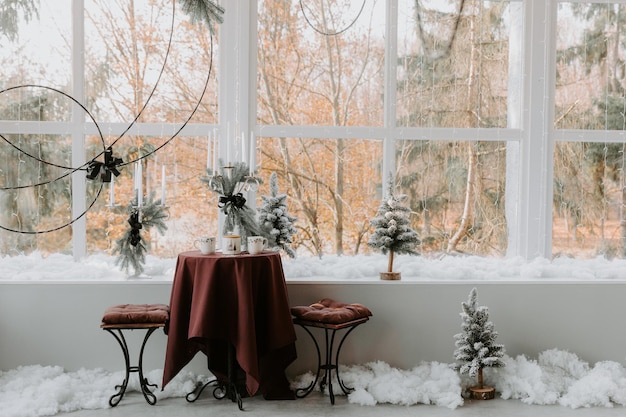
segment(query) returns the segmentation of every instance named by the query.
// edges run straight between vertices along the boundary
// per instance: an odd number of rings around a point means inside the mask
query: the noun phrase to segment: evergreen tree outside
[[[505,353],[504,345],[495,343],[498,334],[494,329],[494,324],[489,319],[488,308],[484,306],[477,306],[477,291],[474,287],[470,293],[467,301],[462,303],[462,311],[460,315],[462,319],[462,332],[455,335],[455,359],[465,363],[459,367],[460,374],[467,374],[472,377],[478,377],[478,384],[476,388],[483,389],[483,367],[501,367],[505,365],[502,359]]]
[[[277,248],[281,249],[292,258],[296,258],[296,251],[290,246],[293,242],[292,236],[297,232],[293,224],[298,219],[288,214],[286,201],[287,195],[278,193],[278,183],[276,171],[270,175],[270,196],[262,196],[263,205],[258,209],[259,213],[259,224],[262,235],[268,239],[268,247]]]
[[[375,229],[368,242],[369,246],[378,250],[385,254],[389,253],[388,272],[393,272],[393,266],[394,254],[406,254],[415,255],[419,254],[414,248],[420,241],[417,233],[409,226],[410,220],[409,221],[410,208],[405,204],[408,199],[407,195],[401,194],[395,195],[393,178],[390,175],[386,196],[379,208],[375,218],[370,221]]]

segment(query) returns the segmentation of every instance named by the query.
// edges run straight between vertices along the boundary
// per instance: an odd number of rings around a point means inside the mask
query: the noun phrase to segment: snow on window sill
[[[498,259],[475,256],[444,256],[438,258],[402,255],[395,258],[394,271],[401,273],[401,280],[392,283],[425,282],[462,283],[479,282],[612,282],[626,280],[626,260],[608,260],[601,258],[587,259],[558,258],[553,260],[538,258],[528,261],[521,258]],[[0,282],[94,282],[171,283],[177,259],[162,259],[147,255],[145,270],[140,276],[130,276],[115,265],[115,258],[105,254],[93,255],[76,262],[70,255],[54,254],[47,257],[35,253],[28,256],[0,257]],[[389,283],[379,279],[379,273],[387,269],[387,256],[377,254],[373,255],[339,256],[329,255],[322,258],[313,257],[283,258],[283,264],[286,280],[290,283]]]

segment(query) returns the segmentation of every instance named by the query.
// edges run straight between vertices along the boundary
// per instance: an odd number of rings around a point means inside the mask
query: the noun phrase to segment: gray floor
[[[618,405],[613,408],[600,407],[572,409],[561,406],[549,406],[527,405],[517,400],[507,400],[497,399],[485,401],[466,401],[464,405],[453,410],[432,405],[398,406],[389,405],[361,406],[348,403],[345,396],[337,397],[335,405],[331,405],[328,398],[318,392],[314,392],[306,398],[292,401],[266,401],[260,396],[243,399],[244,411],[240,411],[235,403],[225,400],[215,400],[210,396],[202,397],[194,403],[188,403],[182,398],[169,398],[161,400],[154,406],[149,406],[139,393],[134,392],[127,395],[117,407],[101,410],[86,410],[59,415],[70,417],[117,417],[121,416],[144,417],[196,417],[217,416],[221,417],[242,416],[278,417],[285,416],[302,416],[321,417],[325,416],[358,417],[380,416],[391,417],[417,416],[442,417],[560,417],[568,416],[581,417],[623,417],[626,413],[625,408]]]

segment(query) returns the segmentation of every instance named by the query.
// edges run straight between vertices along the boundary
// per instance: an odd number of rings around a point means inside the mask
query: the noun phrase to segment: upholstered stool
[[[297,306],[291,308],[294,324],[301,326],[310,336],[314,340],[318,358],[318,369],[315,379],[308,387],[296,389],[296,397],[304,399],[315,387],[323,370],[323,376],[320,382],[320,389],[323,393],[327,384],[331,403],[334,404],[335,400],[332,385],[331,371],[335,369],[335,374],[341,390],[347,395],[353,389],[345,386],[339,375],[339,366],[338,361],[341,348],[347,336],[358,326],[366,322],[372,314],[370,310],[361,304],[349,304],[338,302],[327,298],[308,306]],[[325,341],[325,363],[322,364],[319,344],[313,334],[309,329],[311,327],[324,329]],[[347,330],[341,339],[333,359],[333,348],[336,332],[343,329]]]
[[[147,341],[152,333],[159,328],[164,328],[165,332],[169,319],[169,306],[162,304],[123,304],[107,308],[102,318],[101,328],[112,334],[118,342],[123,352],[125,362],[126,374],[122,384],[116,386],[117,392],[109,399],[109,403],[113,408],[120,402],[124,395],[129,381],[130,372],[138,372],[141,390],[146,401],[151,405],[156,404],[156,396],[150,391],[150,387],[157,387],[157,384],[149,384],[147,380],[143,375],[143,352]],[[131,366],[128,346],[122,330],[135,330],[143,329],[147,330],[140,351],[137,366]]]

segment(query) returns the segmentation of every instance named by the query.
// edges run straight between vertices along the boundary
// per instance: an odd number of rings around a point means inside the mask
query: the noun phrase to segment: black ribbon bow
[[[129,225],[131,226],[130,237],[129,241],[132,246],[137,246],[141,240],[140,231],[142,229],[142,225],[139,219],[139,214],[136,210],[135,212],[131,213],[130,217],[128,221]]]
[[[124,161],[121,158],[113,157],[112,147],[108,147],[104,153],[104,163],[94,160],[90,162],[87,168],[87,179],[93,180],[100,175],[102,182],[109,183],[111,182],[111,174],[113,174],[117,177],[121,174],[116,167]]]
[[[241,192],[236,194],[225,196],[221,196],[218,203],[218,207],[223,208],[225,213],[228,213],[228,207],[234,207],[240,210],[245,205],[246,201]]]

